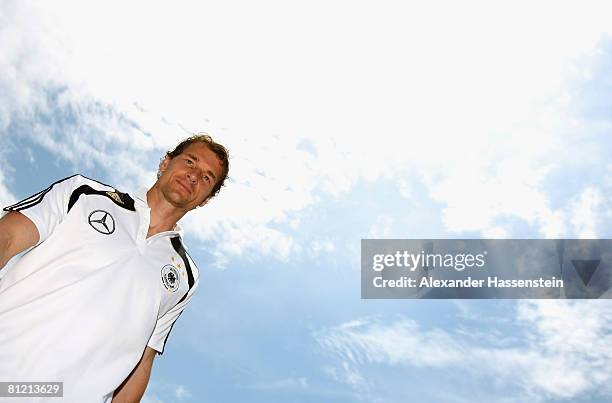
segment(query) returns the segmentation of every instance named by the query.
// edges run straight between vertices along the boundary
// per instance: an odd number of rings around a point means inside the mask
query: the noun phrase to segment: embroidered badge
[[[165,265],[161,271],[161,275],[162,281],[164,285],[167,290],[173,293],[179,289],[180,281],[178,270],[174,266],[170,265]]]

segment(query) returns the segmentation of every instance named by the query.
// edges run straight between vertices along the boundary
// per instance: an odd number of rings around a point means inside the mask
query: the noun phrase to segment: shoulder
[[[112,186],[97,180],[92,179],[81,174],[76,174],[72,176],[64,179],[64,180],[69,179],[74,185],[81,186],[85,185],[98,190],[108,190],[113,191],[116,189]]]
[[[101,196],[110,200],[115,204],[128,210],[135,211],[134,202],[133,198],[127,194],[119,191],[114,187],[99,181],[87,177],[80,174],[76,174],[59,182],[66,183],[63,190],[65,195],[68,199],[67,206],[69,212],[81,197],[97,197]]]
[[[45,194],[53,190],[55,192],[60,192],[71,193],[79,187],[83,186],[99,190],[115,190],[112,186],[103,183],[80,174],[75,174],[70,176],[60,179],[52,183],[44,190],[35,195]]]
[[[90,189],[100,191],[113,191],[112,187],[79,174],[75,174],[70,176],[60,179],[52,183],[46,188],[12,205],[5,207],[3,211],[19,211],[31,208],[37,206],[47,208],[56,205],[66,205],[68,200],[80,189],[83,191]]]

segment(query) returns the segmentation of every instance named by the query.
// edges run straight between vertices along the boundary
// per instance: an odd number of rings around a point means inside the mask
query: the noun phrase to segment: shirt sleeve
[[[169,335],[172,328],[183,311],[191,299],[198,285],[199,279],[196,279],[193,287],[190,288],[185,298],[174,307],[158,319],[154,330],[147,344],[147,345],[155,350],[160,354],[163,354],[164,348]]]
[[[63,220],[68,211],[69,200],[72,193],[82,180],[84,178],[79,175],[74,175],[56,182],[45,189],[21,201],[3,209],[5,212],[14,211],[20,212],[33,222],[37,228],[39,233],[39,244],[44,241]]]

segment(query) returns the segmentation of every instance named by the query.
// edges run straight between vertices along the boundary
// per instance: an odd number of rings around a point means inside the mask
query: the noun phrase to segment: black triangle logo
[[[571,260],[576,270],[583,282],[586,287],[600,263],[600,260]]]

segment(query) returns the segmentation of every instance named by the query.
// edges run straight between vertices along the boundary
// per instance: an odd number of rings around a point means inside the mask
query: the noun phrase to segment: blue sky
[[[441,301],[360,299],[359,247],[361,238],[530,237],[611,237],[611,132],[612,14],[604,3],[559,4],[555,2],[358,2],[179,2],[169,6],[139,2],[0,2],[0,200],[4,205],[29,195],[66,176],[79,172],[125,191],[152,184],[160,156],[188,133],[205,131],[228,146],[232,154],[230,180],[220,196],[185,222],[188,249],[200,267],[200,290],[173,330],[165,355],[158,357],[144,402],[526,402],[605,402],[612,396],[612,307],[605,301]]]

